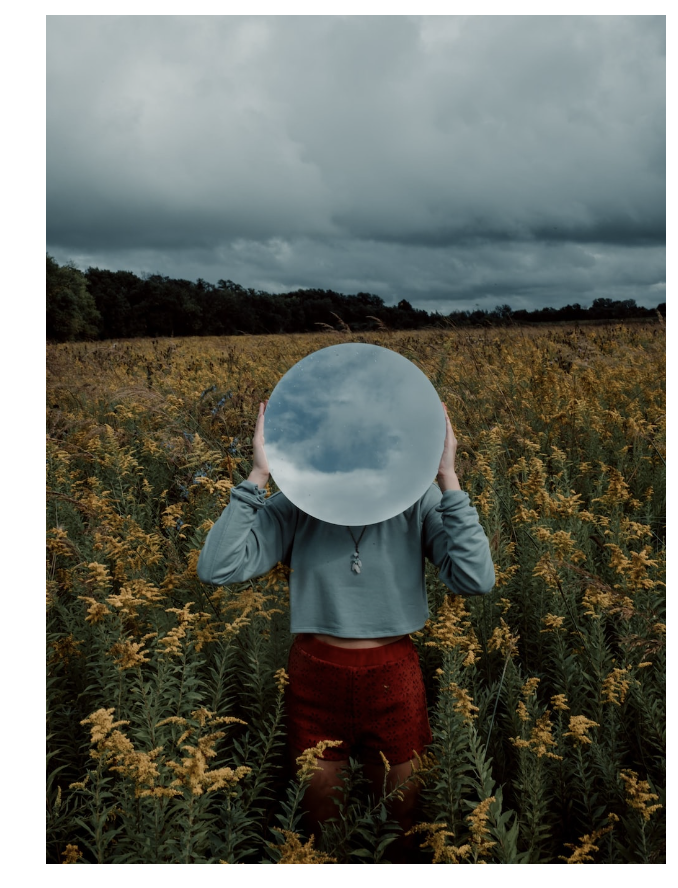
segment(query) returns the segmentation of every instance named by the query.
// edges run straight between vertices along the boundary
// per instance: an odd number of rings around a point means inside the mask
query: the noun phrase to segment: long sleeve
[[[209,532],[199,558],[197,568],[198,575],[203,582],[219,585],[243,581],[266,573],[279,562],[288,563],[296,520],[296,509],[280,492],[266,499],[263,491],[251,482],[245,481],[232,489],[230,502]]]
[[[491,591],[495,582],[495,574],[487,537],[479,521],[477,511],[470,503],[468,494],[462,491],[445,491],[441,496],[437,488],[431,488],[427,496],[426,509],[423,525],[424,554],[440,569],[439,577],[453,593],[468,595],[484,594]],[[434,496],[440,500],[435,505]]]

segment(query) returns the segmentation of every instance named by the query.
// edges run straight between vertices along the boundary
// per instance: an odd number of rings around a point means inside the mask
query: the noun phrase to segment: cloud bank
[[[661,16],[48,16],[48,87],[47,246],[57,260],[215,281],[222,277],[274,293],[303,286],[378,293],[389,303],[405,297],[417,306],[442,311],[508,302],[515,308],[590,302],[595,297],[632,298],[648,306],[663,300],[665,257],[665,18]]]

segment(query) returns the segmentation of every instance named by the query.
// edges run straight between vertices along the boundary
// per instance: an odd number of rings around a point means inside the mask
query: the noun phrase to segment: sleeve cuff
[[[231,499],[236,499],[249,505],[257,509],[264,507],[266,496],[266,491],[250,481],[246,480],[231,489]]]
[[[436,507],[436,510],[442,513],[450,514],[466,507],[470,504],[469,494],[462,490],[448,490],[443,492],[440,502]]]

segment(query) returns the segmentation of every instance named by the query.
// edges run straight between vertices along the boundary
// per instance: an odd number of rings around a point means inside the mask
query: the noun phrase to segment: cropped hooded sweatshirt
[[[355,545],[348,527],[323,522],[299,510],[280,491],[269,497],[253,483],[246,480],[232,489],[230,502],[210,530],[196,566],[201,581],[218,585],[240,582],[265,574],[279,562],[291,567],[290,588],[291,633],[327,634],[347,638],[374,638],[408,634],[421,629],[429,616],[425,580],[425,557],[439,568],[439,577],[453,593],[465,595],[484,594],[492,589],[495,579],[488,540],[465,491],[442,491],[434,484],[406,511],[386,521],[366,526],[359,545],[361,573],[351,570]],[[358,540],[363,527],[350,527],[354,538]]]

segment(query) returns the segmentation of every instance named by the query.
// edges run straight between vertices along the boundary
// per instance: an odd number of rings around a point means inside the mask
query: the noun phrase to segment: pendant
[[[353,554],[351,567],[352,571],[359,574],[361,571],[361,567],[362,565],[360,560],[358,551],[356,550]]]

